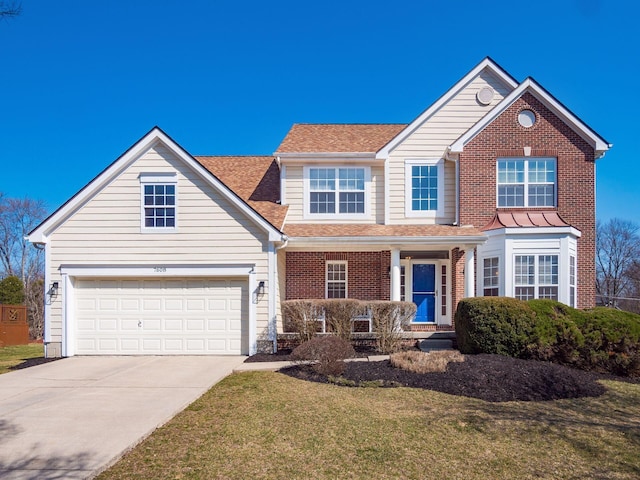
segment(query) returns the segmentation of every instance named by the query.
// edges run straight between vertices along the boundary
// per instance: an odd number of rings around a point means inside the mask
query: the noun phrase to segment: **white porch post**
[[[464,281],[464,291],[465,297],[475,297],[475,290],[474,286],[475,282],[475,267],[474,269],[475,252],[474,248],[465,248],[465,258]]]
[[[391,301],[400,301],[401,294],[400,255],[400,249],[394,247],[391,251]]]

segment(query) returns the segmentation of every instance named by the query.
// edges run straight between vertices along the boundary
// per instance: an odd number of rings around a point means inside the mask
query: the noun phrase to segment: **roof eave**
[[[409,245],[421,245],[428,246],[445,244],[454,246],[465,245],[479,245],[484,243],[488,238],[483,235],[453,235],[449,236],[346,236],[324,237],[289,237],[289,245],[297,245],[304,246],[338,244],[353,244],[386,245],[398,244]]]

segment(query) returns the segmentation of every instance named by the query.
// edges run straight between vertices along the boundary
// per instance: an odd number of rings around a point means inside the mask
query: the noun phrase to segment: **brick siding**
[[[595,167],[593,148],[531,94],[526,93],[466,145],[460,157],[460,221],[462,225],[469,224],[481,228],[492,219],[496,211],[496,157],[511,156],[524,157],[524,147],[531,147],[531,157],[548,156],[557,157],[557,211],[564,220],[582,232],[582,236],[577,240],[578,256],[578,308],[592,308],[595,304]],[[536,123],[530,129],[518,125],[517,116],[522,109],[529,109],[536,113]],[[454,267],[454,285],[461,288],[455,280],[456,271]],[[454,307],[458,297],[454,292]]]
[[[362,300],[390,300],[390,251],[368,252],[294,252],[288,251],[286,255],[286,300],[301,299],[325,299],[326,262],[343,260],[348,262],[347,273],[347,297]]]

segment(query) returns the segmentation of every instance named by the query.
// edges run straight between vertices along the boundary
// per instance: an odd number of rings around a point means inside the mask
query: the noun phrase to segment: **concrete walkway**
[[[134,357],[121,356],[117,357],[73,357],[5,374],[0,375],[0,476],[3,480],[28,479],[83,479],[92,477],[112,464],[156,428],[166,422],[240,365],[246,357],[236,356],[155,356]]]

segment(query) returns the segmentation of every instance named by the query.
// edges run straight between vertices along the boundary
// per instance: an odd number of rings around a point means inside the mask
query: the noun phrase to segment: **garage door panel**
[[[246,281],[234,279],[171,279],[76,279],[76,348],[78,354],[233,354],[248,353],[248,290]]]

